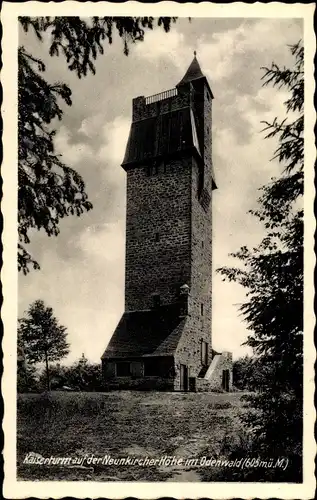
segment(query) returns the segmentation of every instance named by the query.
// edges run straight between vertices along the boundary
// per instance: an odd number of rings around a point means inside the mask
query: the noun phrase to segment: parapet
[[[190,105],[192,100],[192,93],[193,89],[191,83],[180,87],[167,90],[160,93],[145,97],[146,96],[140,96],[133,99],[132,121],[134,122],[153,117],[163,113],[177,110]]]

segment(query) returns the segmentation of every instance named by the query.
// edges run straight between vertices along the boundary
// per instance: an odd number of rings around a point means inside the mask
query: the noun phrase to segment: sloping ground
[[[49,395],[20,395],[18,399],[17,447],[18,459],[18,479],[23,480],[75,480],[108,481],[120,480],[135,481],[182,481],[221,480],[222,468],[201,466],[192,461],[186,463],[186,459],[193,459],[226,457],[229,447],[239,444],[245,434],[239,417],[244,410],[240,394],[193,393],[127,392],[105,393],[72,393],[54,392]],[[105,455],[114,459],[129,457],[133,459],[148,458],[148,464],[111,465],[103,463]],[[71,463],[62,465],[53,464],[41,465],[23,462],[27,455],[29,462],[43,458],[69,458]],[[175,456],[174,463],[169,463],[163,456]],[[73,463],[73,459],[82,459],[87,456],[80,465]],[[96,458],[95,463],[89,463],[88,456]],[[176,459],[183,462],[175,464]]]

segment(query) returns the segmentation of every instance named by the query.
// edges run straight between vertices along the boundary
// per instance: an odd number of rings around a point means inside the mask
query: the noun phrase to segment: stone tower
[[[123,388],[177,390],[195,390],[230,389],[232,380],[231,353],[216,353],[212,348],[212,194],[216,186],[212,163],[212,91],[195,56],[184,77],[173,89],[148,97],[141,96],[133,99],[132,125],[122,166],[127,174],[126,249],[125,290],[125,311],[102,357],[105,387],[110,389]]]

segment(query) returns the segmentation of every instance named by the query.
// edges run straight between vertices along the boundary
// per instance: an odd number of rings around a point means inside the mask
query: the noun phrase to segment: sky
[[[50,238],[43,232],[34,231],[28,248],[42,268],[38,271],[31,271],[27,276],[19,275],[19,316],[35,299],[41,299],[52,308],[60,323],[67,327],[72,352],[65,361],[70,364],[83,354],[91,361],[98,362],[124,310],[124,275],[126,186],[125,173],[121,167],[131,120],[133,98],[140,95],[149,96],[174,87],[182,78],[192,60],[194,50],[213,91],[213,165],[218,187],[213,193],[213,349],[231,351],[236,358],[249,352],[243,344],[249,332],[239,313],[239,306],[245,299],[244,291],[238,284],[223,282],[216,269],[222,266],[236,264],[227,254],[237,251],[241,245],[255,246],[263,236],[263,226],[247,211],[256,206],[259,188],[281,173],[281,165],[271,160],[277,144],[275,140],[264,140],[262,121],[284,116],[287,94],[276,88],[262,86],[263,67],[270,67],[272,60],[283,67],[293,62],[287,45],[296,43],[303,36],[301,19],[236,18],[180,18],[167,35],[160,27],[146,33],[144,41],[131,45],[128,58],[123,53],[122,41],[116,36],[113,45],[105,45],[105,53],[97,58],[96,73],[80,80],[68,70],[64,58],[48,56],[48,39],[40,42],[30,33],[20,33],[19,43],[47,64],[46,78],[50,81],[64,81],[72,90],[73,106],[63,106],[64,116],[57,126],[55,145],[64,162],[78,171],[84,179],[93,210],[79,217],[67,217],[61,223],[59,236]]]

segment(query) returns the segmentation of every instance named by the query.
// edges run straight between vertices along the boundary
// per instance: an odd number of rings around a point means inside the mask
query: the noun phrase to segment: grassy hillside
[[[28,480],[82,480],[105,481],[121,480],[164,481],[187,481],[238,480],[240,469],[223,467],[197,466],[194,462],[183,464],[186,459],[195,459],[203,457],[228,457],[236,447],[245,446],[247,437],[239,416],[245,411],[239,393],[224,394],[206,393],[123,392],[97,393],[75,393],[53,392],[49,395],[25,394],[19,395],[18,402],[17,442],[18,464],[18,478]],[[101,462],[106,454],[116,459],[122,457],[160,459],[167,455],[183,459],[182,464],[153,463],[147,466],[133,465],[107,465]],[[29,452],[34,457],[57,457],[86,458],[82,465],[39,465],[22,463]],[[87,455],[93,455],[101,460],[96,460],[94,464],[87,462]]]

